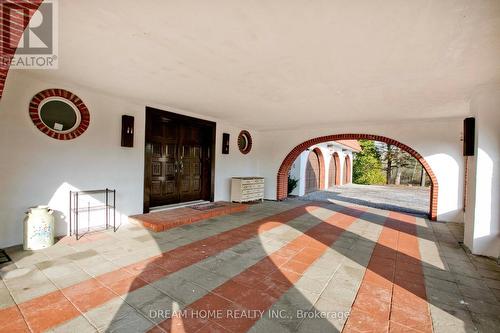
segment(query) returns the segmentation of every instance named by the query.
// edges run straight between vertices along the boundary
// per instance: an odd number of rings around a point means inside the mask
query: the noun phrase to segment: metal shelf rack
[[[108,230],[112,225],[114,233],[116,230],[116,190],[112,190],[107,188],[106,189],[79,191],[69,191],[70,199],[69,205],[70,219],[69,228],[70,236],[75,235],[77,240],[89,232],[91,232],[90,223],[90,217],[92,212],[104,210],[105,216],[105,230]],[[82,212],[87,212],[87,231],[81,235],[79,226],[80,220],[79,214]],[[91,200],[87,200],[90,195],[93,199],[92,201],[96,201],[98,200],[94,197],[104,195],[104,204],[91,204]],[[82,206],[82,202],[85,196],[87,205]],[[111,210],[112,212],[112,218],[111,215]]]

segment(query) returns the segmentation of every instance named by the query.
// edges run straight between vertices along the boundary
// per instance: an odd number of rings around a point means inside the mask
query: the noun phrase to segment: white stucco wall
[[[58,234],[65,234],[67,229],[68,216],[69,189],[82,190],[108,187],[117,190],[117,209],[119,222],[126,222],[128,215],[142,213],[143,199],[145,105],[211,120],[217,122],[216,150],[215,200],[230,200],[230,177],[235,176],[253,176],[258,175],[259,160],[257,156],[260,145],[260,134],[248,127],[253,139],[253,150],[247,155],[241,154],[237,147],[237,138],[240,128],[216,119],[203,117],[170,107],[102,95],[88,89],[34,80],[28,77],[21,71],[12,70],[9,74],[5,90],[0,102],[0,152],[2,156],[0,167],[0,248],[22,243],[23,228],[22,221],[28,208],[35,205],[48,204],[56,211],[56,229]],[[28,106],[31,99],[37,92],[54,86],[72,91],[84,101],[91,113],[91,124],[87,131],[77,139],[68,141],[61,141],[53,139],[40,132],[33,124],[28,114]],[[124,148],[120,147],[121,117],[124,114],[135,116],[134,148]],[[221,155],[222,132],[230,133],[230,155]]]
[[[469,158],[469,173],[467,191],[467,201],[465,219],[465,243],[473,253],[491,256],[496,258],[500,257],[500,135],[500,86],[493,86],[476,93],[471,102],[471,113],[476,119],[476,147],[475,156]]]
[[[276,199],[276,178],[277,172],[285,156],[297,145],[309,139],[325,135],[348,133],[359,133],[381,135],[397,140],[411,147],[421,154],[427,161],[436,175],[439,184],[438,211],[438,220],[447,221],[463,222],[463,208],[464,160],[462,154],[462,144],[460,140],[462,128],[462,118],[449,118],[421,121],[354,123],[340,123],[326,124],[321,128],[309,128],[281,131],[261,131],[261,140],[262,148],[260,152],[261,170],[267,182],[265,195],[267,199]]]

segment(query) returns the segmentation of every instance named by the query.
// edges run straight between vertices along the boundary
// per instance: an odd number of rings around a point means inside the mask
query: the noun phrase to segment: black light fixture
[[[223,133],[222,142],[222,154],[229,154],[230,136],[230,134],[228,133]]]
[[[134,135],[134,116],[122,115],[122,125],[121,142],[121,146],[124,147],[133,147]]]
[[[466,156],[474,156],[475,152],[475,119],[474,117],[464,118],[463,131],[463,155]]]

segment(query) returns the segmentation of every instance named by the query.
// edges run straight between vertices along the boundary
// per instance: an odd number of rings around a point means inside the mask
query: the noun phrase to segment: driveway
[[[494,261],[466,253],[458,243],[463,232],[461,225],[429,222],[426,218],[351,204],[302,202],[298,201],[267,202],[250,206],[247,211],[205,220],[156,233],[135,225],[124,225],[116,233],[106,232],[85,235],[80,241],[66,239],[47,249],[35,252],[12,248],[6,250],[14,262],[0,266],[0,332],[301,332],[432,332],[495,332],[500,326],[500,270]]]
[[[307,194],[299,199],[309,201],[321,201],[353,203],[372,207],[421,215],[428,215],[430,203],[430,189],[421,187],[373,185],[365,185],[349,184],[347,185],[331,187],[328,191],[318,191]]]

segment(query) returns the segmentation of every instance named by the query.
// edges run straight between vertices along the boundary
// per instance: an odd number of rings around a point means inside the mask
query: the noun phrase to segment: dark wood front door
[[[147,108],[146,117],[145,181],[144,186],[144,211],[148,212],[151,207],[196,200],[213,200],[213,156],[215,127],[214,123],[154,109]]]

